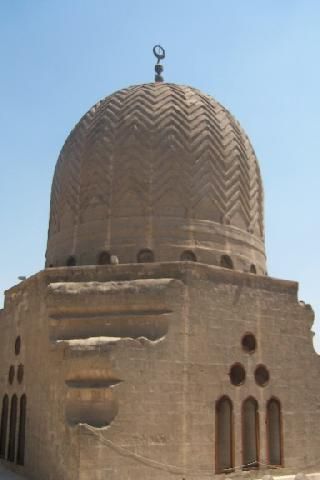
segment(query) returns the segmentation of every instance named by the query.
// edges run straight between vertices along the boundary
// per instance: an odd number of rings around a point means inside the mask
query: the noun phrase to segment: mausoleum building
[[[57,161],[52,186],[45,269],[6,291],[4,309],[0,311],[0,455],[2,462],[34,480],[203,480],[220,475],[274,475],[316,472],[320,469],[320,359],[313,349],[311,327],[314,319],[311,307],[297,300],[298,283],[268,277],[264,241],[263,190],[259,165],[247,135],[229,111],[211,97],[191,87],[156,81],[119,90],[96,104],[85,114],[69,135]]]

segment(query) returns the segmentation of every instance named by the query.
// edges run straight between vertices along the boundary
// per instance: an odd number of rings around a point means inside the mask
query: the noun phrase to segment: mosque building
[[[33,480],[201,480],[237,476],[260,478],[267,473],[273,476],[320,472],[320,358],[313,349],[311,328],[314,317],[311,307],[297,300],[298,283],[267,276],[264,236],[263,188],[258,161],[246,134],[230,112],[210,96],[194,88],[162,81],[163,48],[154,48],[157,59],[155,82],[121,89],[97,103],[82,118],[67,138],[57,162],[52,185],[45,269],[6,291],[4,309],[0,311],[0,463]]]

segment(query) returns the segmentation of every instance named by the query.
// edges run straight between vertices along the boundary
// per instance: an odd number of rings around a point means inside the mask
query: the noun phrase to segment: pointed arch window
[[[3,398],[1,416],[0,437],[0,458],[5,458],[6,448],[7,433],[8,423],[8,418],[9,402],[8,395],[5,395]]]
[[[15,396],[14,394],[11,400],[10,415],[9,437],[8,451],[7,458],[9,461],[14,462],[15,460],[16,434],[17,414],[17,403],[18,403],[16,394]]]
[[[220,263],[221,267],[230,269],[234,269],[233,261],[229,255],[222,255],[220,261]]]
[[[242,409],[242,443],[243,461],[244,469],[250,469],[257,468],[259,464],[259,422],[258,403],[253,397],[249,397],[244,401]]]
[[[22,465],[24,465],[25,449],[25,433],[26,417],[26,413],[27,399],[25,394],[21,396],[20,400],[19,423],[18,445],[17,460],[17,464]]]
[[[137,262],[140,263],[151,263],[155,260],[153,251],[149,249],[143,249],[141,250],[140,250],[137,256]]]
[[[282,453],[282,439],[281,416],[281,406],[279,401],[275,398],[271,398],[267,404],[267,415],[266,419],[267,429],[267,437],[268,459],[268,463],[271,465],[275,465],[279,466],[283,464]]]
[[[184,251],[183,251],[180,257],[180,260],[183,261],[189,261],[196,262],[197,260],[196,256],[194,252],[190,250],[186,250]]]
[[[234,467],[234,463],[233,420],[233,406],[231,401],[227,396],[223,396],[216,404],[215,414],[216,436],[215,447],[216,445],[216,473],[228,472],[232,471]]]

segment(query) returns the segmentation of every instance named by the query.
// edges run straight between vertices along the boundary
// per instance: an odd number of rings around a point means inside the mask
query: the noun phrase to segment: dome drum
[[[256,272],[261,275],[265,274],[265,259],[262,242],[257,239],[253,240],[250,235],[232,227],[211,225],[211,230],[206,224],[206,229],[197,229],[197,224],[184,226],[183,222],[179,227],[177,219],[170,223],[166,217],[158,219],[158,223],[154,230],[154,239],[144,229],[144,220],[133,222],[134,227],[127,229],[123,224],[123,235],[119,236],[119,225],[116,221],[115,227],[117,234],[116,241],[112,242],[112,234],[108,235],[103,229],[105,226],[103,222],[99,223],[95,222],[90,228],[79,229],[80,241],[75,243],[71,231],[69,237],[63,235],[60,242],[56,239],[50,250],[52,256],[47,258],[47,265],[60,266],[65,266],[70,255],[75,256],[77,265],[94,265],[98,263],[98,257],[101,252],[106,251],[118,257],[120,263],[136,263],[138,253],[146,247],[153,251],[155,262],[179,261],[183,252],[188,251],[194,252],[197,262],[220,266],[222,255],[229,255],[236,270],[249,272],[251,265],[255,265]],[[163,229],[158,228],[162,222]],[[169,223],[172,228],[167,228]],[[112,221],[110,226],[112,233]],[[189,229],[189,235],[185,234]],[[105,240],[109,237],[109,243]]]

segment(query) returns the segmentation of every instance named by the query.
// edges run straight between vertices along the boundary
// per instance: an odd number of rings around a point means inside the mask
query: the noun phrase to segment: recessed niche
[[[263,365],[258,365],[255,370],[255,380],[258,385],[263,387],[263,386],[267,385],[270,379],[270,375],[268,369]]]
[[[244,367],[239,363],[235,363],[237,364],[232,365],[229,372],[230,380],[233,385],[238,386],[242,385],[245,381],[246,375]]]
[[[118,404],[113,396],[112,389],[106,389],[98,390],[89,388],[84,390],[77,388],[70,388],[68,392],[68,397],[66,402],[65,413],[68,424],[72,426],[85,423],[96,428],[101,428],[110,425],[118,412]]]
[[[246,333],[242,338],[241,342],[243,350],[247,353],[254,353],[256,349],[256,341],[255,336],[251,333]]]

